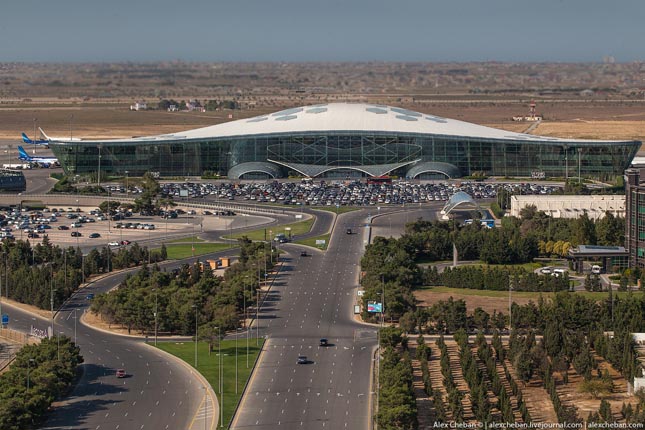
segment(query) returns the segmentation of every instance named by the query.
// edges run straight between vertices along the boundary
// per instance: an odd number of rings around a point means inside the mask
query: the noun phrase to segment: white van
[[[592,265],[591,269],[591,273],[594,274],[600,274],[601,272],[601,267],[598,265]]]
[[[557,269],[553,269],[552,276],[558,277],[563,276],[567,271],[566,269],[562,269],[556,268]]]

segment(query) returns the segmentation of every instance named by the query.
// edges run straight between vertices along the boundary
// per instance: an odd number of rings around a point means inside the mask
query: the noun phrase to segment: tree
[[[611,407],[609,403],[606,399],[603,399],[600,404],[599,411],[600,418],[605,422],[613,422],[613,418],[611,410]]]
[[[198,327],[198,340],[200,340],[208,342],[209,350],[209,355],[219,343],[219,342],[223,337],[224,332],[217,326],[215,322],[209,320],[209,322]]]
[[[576,221],[574,225],[574,240],[575,244],[596,244],[596,232],[594,222],[590,219],[588,215],[585,211]]]
[[[404,313],[399,320],[399,327],[406,333],[410,333],[414,332],[417,325],[417,320],[415,311],[409,311]]]
[[[135,206],[138,211],[150,212],[154,210],[153,200],[157,195],[160,191],[160,186],[157,180],[150,172],[146,172],[143,176],[141,185],[142,189],[142,193],[135,200]]]
[[[385,327],[379,330],[381,348],[393,348],[397,346],[401,342],[402,336],[402,330],[396,327]]]
[[[578,390],[581,393],[585,394],[589,394],[592,398],[597,399],[601,398],[611,393],[612,387],[611,383],[607,381],[600,379],[595,378],[593,379],[585,380],[580,383]]]
[[[108,214],[108,215],[113,211],[120,207],[120,202],[112,200],[108,201],[103,201],[103,202],[99,204],[99,209],[103,212]]]
[[[533,374],[534,370],[534,366],[533,361],[529,352],[524,346],[515,357],[513,364],[514,367],[520,380],[526,383],[530,380]]]

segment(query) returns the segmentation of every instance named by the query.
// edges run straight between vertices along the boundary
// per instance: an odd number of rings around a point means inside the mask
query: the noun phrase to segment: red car
[[[126,377],[126,373],[124,369],[117,369],[116,373],[116,377],[119,378],[124,378]]]
[[[119,243],[121,243],[121,245],[128,245],[132,242],[128,240],[123,240]]]

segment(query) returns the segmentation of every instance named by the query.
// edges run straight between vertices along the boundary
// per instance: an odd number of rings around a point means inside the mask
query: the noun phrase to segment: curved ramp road
[[[189,429],[191,425],[203,424],[205,411],[207,424],[217,421],[213,414],[215,406],[211,398],[208,408],[204,407],[204,391],[201,383],[189,368],[167,358],[159,351],[144,344],[140,338],[130,338],[116,335],[87,327],[79,322],[81,315],[90,305],[85,296],[89,293],[96,294],[107,291],[122,281],[126,275],[140,269],[134,268],[99,280],[82,289],[60,308],[55,320],[55,334],[61,333],[74,339],[75,335],[85,361],[82,365],[82,377],[69,396],[56,404],[52,411],[44,429],[155,429]],[[10,315],[9,328],[29,333],[31,326],[46,332],[52,320],[37,317],[3,303],[3,312]],[[169,270],[194,259],[168,262],[159,265]],[[203,259],[230,254],[230,250],[199,257]],[[127,377],[118,379],[115,374],[118,368],[126,369]]]
[[[368,427],[370,416],[370,382],[372,355],[376,342],[376,331],[373,327],[356,323],[352,317],[359,272],[359,262],[367,232],[364,226],[366,213],[361,211],[347,213],[338,217],[327,253],[313,252],[307,257],[300,257],[300,247],[291,244],[284,247],[290,254],[283,258],[283,269],[262,307],[259,321],[261,332],[268,336],[265,350],[248,387],[232,427],[236,429],[364,429]],[[307,364],[297,364],[298,355],[307,355]],[[329,346],[319,346],[319,338],[328,338]],[[356,234],[347,235],[346,230],[349,226]]]

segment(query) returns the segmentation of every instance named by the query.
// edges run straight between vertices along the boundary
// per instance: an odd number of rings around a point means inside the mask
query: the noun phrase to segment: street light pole
[[[37,118],[33,118],[33,135],[34,143],[37,139],[36,132],[36,126]],[[33,154],[36,154],[36,144],[34,144],[33,147]]]
[[[50,263],[50,300],[51,322],[51,336],[54,336],[55,333],[54,328],[55,330],[55,324],[54,317],[55,319],[54,308],[54,303],[53,282],[53,263]]]
[[[195,308],[195,354],[194,358],[195,364],[195,369],[197,369],[198,363],[198,353],[197,340],[198,332],[197,334],[198,328],[198,308],[196,304],[192,306]]]
[[[74,311],[74,343],[77,344],[77,310],[79,310],[75,308]]]
[[[220,428],[224,427],[223,426],[223,419],[224,399],[223,386],[224,388],[223,379],[224,374],[223,371],[223,366],[221,350],[221,344],[222,338],[221,333],[221,329],[222,328],[218,327],[218,336],[219,340],[218,344],[219,366],[219,375],[220,395],[221,399],[220,412]]]
[[[512,284],[510,280],[509,281],[509,335],[512,328]]]
[[[154,345],[157,346],[157,342],[158,324],[158,298],[158,294],[156,289],[154,289],[155,293],[155,309],[154,314],[155,322],[154,341]]]
[[[27,392],[30,388],[30,364],[33,362],[35,362],[35,360],[31,358],[29,358],[28,361],[27,378]]]
[[[98,186],[101,187],[101,145],[98,145],[97,147],[99,151],[99,169],[97,178]]]
[[[235,344],[235,392],[237,395],[238,391],[238,340],[240,327],[236,329]]]
[[[255,323],[256,327],[256,346],[259,346],[259,322],[258,318],[259,318],[260,297],[260,288],[258,288],[257,291],[256,315]]]

